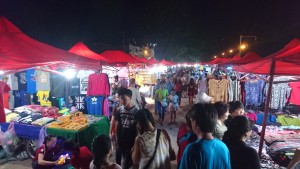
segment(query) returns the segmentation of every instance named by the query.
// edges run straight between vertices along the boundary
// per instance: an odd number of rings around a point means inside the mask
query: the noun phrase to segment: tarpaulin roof
[[[222,64],[225,64],[223,65],[227,64],[231,64],[231,63],[239,60],[242,58],[237,54],[232,58],[230,58],[225,61],[222,62]]]
[[[216,64],[221,62],[222,60],[222,58],[216,58],[212,60],[207,63],[208,64]]]
[[[226,62],[230,59],[224,58],[217,58],[211,61],[207,63],[209,64],[220,64],[224,62]]]
[[[95,60],[84,58],[79,56],[57,48],[38,41],[31,38],[22,32],[13,24],[9,20],[4,17],[0,16],[0,70],[13,70],[31,68],[31,67],[57,64],[62,63],[65,65],[68,65],[83,68],[97,69],[99,67],[99,63],[95,62]]]
[[[84,57],[96,60],[103,61],[109,63],[110,63],[110,60],[102,56],[101,55],[94,52],[87,47],[84,43],[80,41],[81,42],[78,42],[72,47],[68,50],[70,52],[81,56],[85,56]]]
[[[100,54],[103,56],[111,61],[111,62],[116,63],[140,63],[140,61],[128,54],[122,51],[116,50],[114,51],[106,51]]]
[[[172,63],[168,61],[167,61],[164,59],[160,61],[160,64],[166,65],[167,66],[171,66],[175,64],[173,63]]]
[[[244,65],[235,66],[234,69],[238,71],[251,73],[262,74],[270,74],[270,70],[271,64],[272,61],[276,61],[275,64],[275,69],[274,74],[277,75],[300,75],[300,43],[299,39],[294,39],[289,43],[282,49],[277,52],[262,59],[256,62],[251,63]]]
[[[156,59],[152,57],[152,59],[151,57],[148,61],[148,63],[153,64],[159,64],[159,61],[155,60]]]
[[[238,65],[245,64],[257,61],[261,59],[261,57],[257,54],[254,52],[250,52],[248,53],[240,59],[235,61],[232,61],[231,64]]]
[[[135,56],[134,57],[135,59],[140,61],[140,63],[149,64],[147,59],[143,57],[139,58],[141,57]]]

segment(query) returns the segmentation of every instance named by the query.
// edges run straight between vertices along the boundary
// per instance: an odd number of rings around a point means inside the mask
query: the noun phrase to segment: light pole
[[[254,38],[256,42],[257,38],[257,36],[248,36],[240,35],[240,39],[239,50],[239,54],[241,57],[241,53],[242,39],[245,38]]]

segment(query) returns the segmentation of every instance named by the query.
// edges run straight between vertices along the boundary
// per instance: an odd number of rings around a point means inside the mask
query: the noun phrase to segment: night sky
[[[135,43],[141,46],[151,43],[156,43],[155,52],[157,59],[171,59],[177,61],[198,61],[207,60],[216,55],[220,56],[221,52],[226,52],[230,49],[237,49],[239,44],[239,34],[259,37],[256,41],[252,38],[243,38],[244,43],[249,43],[251,51],[255,51],[262,57],[277,51],[294,38],[300,38],[300,0],[250,0],[246,1],[240,0],[146,0],[36,0],[0,0],[0,14],[8,18],[24,32],[35,39],[60,48],[67,50],[77,42],[82,41],[93,50],[99,53],[108,50],[124,50],[128,52],[128,43]]]

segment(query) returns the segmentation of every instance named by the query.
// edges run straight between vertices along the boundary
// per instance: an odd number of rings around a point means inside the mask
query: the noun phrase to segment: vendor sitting
[[[90,162],[93,160],[93,156],[92,154],[86,146],[81,146],[81,147],[73,141],[71,140],[66,140],[63,145],[63,149],[71,153],[71,165],[76,169],[89,169]]]
[[[55,153],[55,149],[57,138],[57,137],[53,135],[49,135],[44,138],[44,140],[43,145],[36,150],[35,156],[32,163],[32,168],[35,169],[52,169],[57,163],[56,159],[54,159],[56,155]]]

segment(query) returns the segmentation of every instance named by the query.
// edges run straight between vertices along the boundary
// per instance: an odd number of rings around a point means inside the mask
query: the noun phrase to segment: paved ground
[[[158,119],[158,115],[154,113],[153,114],[154,118],[156,122],[156,127],[158,128],[162,128],[166,130],[170,136],[172,142],[172,146],[177,154],[178,149],[177,145],[176,140],[177,135],[179,126],[185,121],[184,116],[185,118],[185,114],[189,107],[187,104],[188,100],[185,98],[183,98],[182,101],[182,106],[180,109],[177,113],[177,120],[176,118],[177,123],[176,124],[168,125],[170,121],[170,114],[166,114],[164,125],[161,125],[157,123]],[[31,160],[29,159],[22,161],[7,161],[7,159],[3,159],[5,160],[0,160],[0,169],[31,169]],[[153,100],[151,99],[146,99],[149,105],[148,106],[150,107],[148,107],[153,113]],[[172,164],[172,169],[176,169],[177,168],[177,164],[176,161],[173,161]],[[114,158],[115,157],[112,157],[112,161]]]

